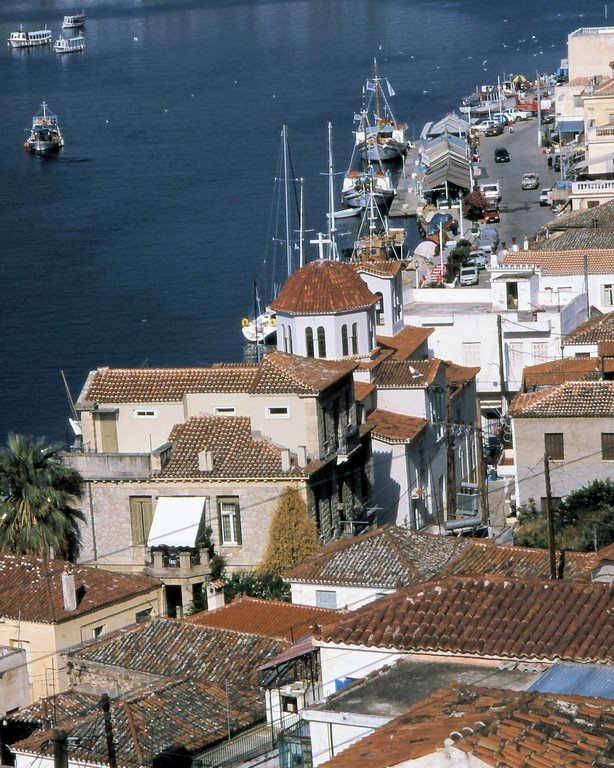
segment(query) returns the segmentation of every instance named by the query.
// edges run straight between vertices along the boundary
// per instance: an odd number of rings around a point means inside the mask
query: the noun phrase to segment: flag
[[[387,88],[389,96],[392,97],[396,95],[396,94],[392,87],[387,79],[386,80]]]
[[[371,80],[367,80],[366,85],[366,90],[369,91],[373,92],[376,90],[376,86],[375,82]]]

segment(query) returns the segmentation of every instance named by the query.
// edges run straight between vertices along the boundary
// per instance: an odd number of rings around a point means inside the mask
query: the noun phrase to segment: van
[[[467,266],[462,266],[460,269],[460,285],[475,285],[479,283],[478,267],[474,265],[469,265]]]

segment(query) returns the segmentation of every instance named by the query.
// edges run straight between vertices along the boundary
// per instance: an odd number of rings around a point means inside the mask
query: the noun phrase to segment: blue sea
[[[480,83],[495,83],[498,76],[554,71],[566,53],[567,34],[578,27],[604,24],[604,4],[571,0],[540,4],[523,0],[499,4],[477,0],[77,0],[8,0],[0,5],[0,38],[5,40],[22,22],[29,31],[47,26],[58,36],[63,15],[84,9],[87,16],[85,53],[59,56],[50,48],[16,51],[0,45],[0,312],[0,441],[11,431],[65,440],[70,409],[60,372],[64,372],[73,396],[77,396],[89,370],[99,366],[188,366],[243,359],[245,349],[239,321],[252,310],[252,282],[257,279],[262,300],[270,299],[273,282],[284,280],[285,256],[275,256],[274,244],[281,211],[274,204],[282,123],[288,125],[292,176],[304,178],[306,229],[326,232],[327,185],[327,121],[332,121],[335,168],[341,172],[351,159],[353,115],[361,107],[363,82],[372,74],[373,58],[396,92],[391,105],[415,137],[426,120],[440,118]],[[66,143],[58,157],[40,158],[23,151],[24,132],[44,98],[58,115]],[[307,258],[318,256],[312,245]]]

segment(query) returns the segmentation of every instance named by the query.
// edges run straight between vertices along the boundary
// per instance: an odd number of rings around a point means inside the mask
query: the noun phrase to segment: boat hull
[[[26,48],[42,46],[51,44],[52,40],[50,39],[32,41],[10,40],[8,41],[8,45],[12,48],[18,49],[21,48]]]
[[[385,145],[369,146],[368,151],[368,158],[370,162],[378,162],[383,161],[387,162],[396,161],[400,161],[405,155],[407,151],[407,146],[402,144],[390,143]]]
[[[66,54],[71,53],[80,52],[84,51],[85,47],[85,43],[78,43],[77,45],[65,46],[57,43],[54,45],[54,49],[57,54]]]
[[[275,343],[276,339],[276,319],[274,313],[270,312],[265,312],[257,317],[255,321],[245,318],[242,323],[242,332],[247,341],[251,343]]]
[[[38,154],[45,154],[49,153],[56,152],[60,149],[61,143],[57,141],[27,141],[27,148],[31,151]]]

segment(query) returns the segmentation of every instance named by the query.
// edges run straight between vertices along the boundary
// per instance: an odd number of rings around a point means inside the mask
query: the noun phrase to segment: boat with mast
[[[49,110],[47,102],[43,100],[40,111],[33,118],[32,126],[29,130],[29,135],[24,143],[24,147],[35,153],[42,154],[58,151],[64,144],[64,140],[59,126],[57,116]]]
[[[374,59],[374,73],[372,78],[367,80],[364,93],[369,94],[368,101],[362,112],[373,112],[374,125],[370,126],[362,120],[358,129],[355,133],[357,150],[362,154],[365,148],[369,162],[386,162],[401,161],[407,152],[410,144],[405,135],[407,125],[396,120],[387,97],[396,95],[388,80],[379,76],[376,59]]]
[[[377,161],[375,167],[369,159],[368,146],[363,142],[361,146],[355,145],[353,150],[349,168],[345,175],[342,188],[342,203],[349,207],[362,209],[368,208],[372,201],[377,205],[390,205],[396,192],[391,172],[384,168],[381,161]],[[364,109],[361,114],[361,129],[367,136],[369,130],[368,113]],[[362,155],[362,168],[360,168],[361,161],[357,156]]]
[[[268,307],[262,312],[256,281],[254,281],[254,309],[253,318],[243,317],[242,322],[242,332],[247,341],[251,343],[276,343],[276,312]],[[293,270],[292,245],[290,227],[289,160],[287,127],[284,123],[282,130],[283,181],[284,199],[285,229],[285,241],[287,276],[291,275]],[[299,249],[300,267],[304,264],[302,225],[302,178],[301,181],[301,204]]]

